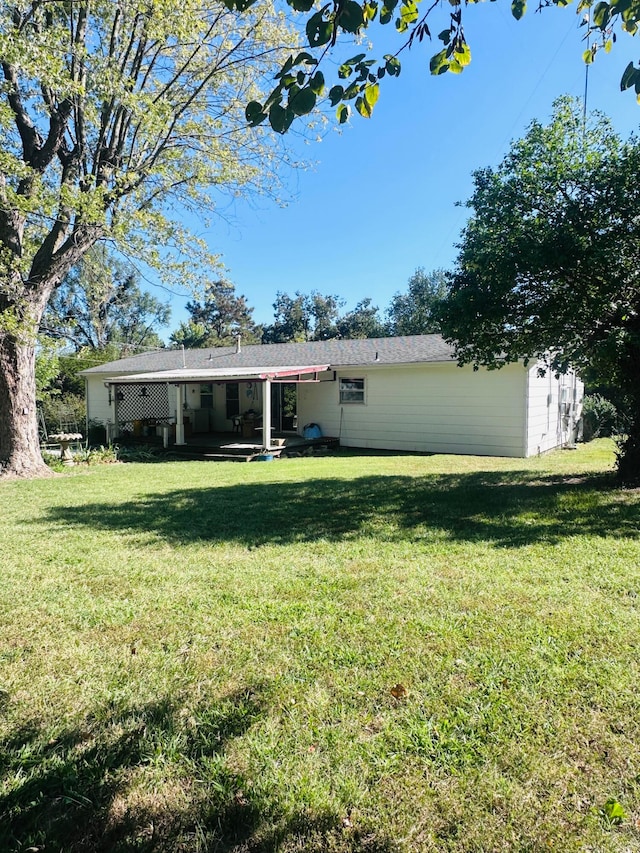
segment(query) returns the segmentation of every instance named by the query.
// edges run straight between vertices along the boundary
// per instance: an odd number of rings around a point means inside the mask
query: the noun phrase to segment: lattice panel
[[[115,385],[117,416],[119,422],[132,422],[136,420],[142,420],[165,419],[170,417],[168,394],[168,388],[166,384],[133,385]]]

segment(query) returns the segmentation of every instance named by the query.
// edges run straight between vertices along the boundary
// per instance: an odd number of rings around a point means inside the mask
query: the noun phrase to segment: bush
[[[127,445],[116,448],[118,455],[118,459],[123,462],[157,462],[166,461],[170,456],[166,451],[153,445],[147,445],[125,446]]]
[[[92,448],[84,448],[73,450],[73,457],[74,465],[79,466],[105,464],[111,464],[119,461],[117,448],[106,446]],[[62,460],[59,454],[43,450],[42,455],[44,462],[53,470],[59,473],[68,472],[69,468]]]
[[[83,397],[73,394],[65,394],[60,396],[42,398],[41,405],[48,433],[56,433],[62,431],[69,431],[70,426],[74,427],[73,432],[77,426],[79,431],[84,433],[86,413],[86,404]]]
[[[88,429],[87,436],[88,444],[92,447],[107,445],[107,434],[106,425],[100,421],[91,418],[88,423]]]
[[[57,473],[61,473],[65,471],[66,467],[63,463],[59,455],[54,454],[47,451],[42,451],[42,456],[43,460],[48,467]]]
[[[89,465],[102,464],[111,464],[119,461],[118,449],[109,445],[89,448],[83,456],[83,460]]]
[[[598,393],[584,396],[583,405],[583,437],[585,442],[598,437],[608,437],[614,435],[618,431],[617,427],[618,415],[616,407],[608,400]]]

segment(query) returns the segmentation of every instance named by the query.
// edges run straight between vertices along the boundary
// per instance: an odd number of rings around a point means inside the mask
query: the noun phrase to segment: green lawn
[[[315,851],[383,853],[394,851],[640,851],[640,492],[618,490],[612,481],[613,446],[605,441],[531,460],[348,454],[259,464],[167,463],[92,467],[50,480],[0,483],[0,851],[91,851]]]

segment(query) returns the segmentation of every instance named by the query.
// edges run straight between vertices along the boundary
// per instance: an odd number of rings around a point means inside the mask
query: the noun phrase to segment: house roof
[[[454,358],[453,348],[438,335],[428,335],[348,340],[335,339],[324,341],[260,345],[242,345],[239,353],[235,346],[185,350],[169,349],[155,351],[110,362],[82,371],[82,375],[112,377],[116,375],[151,374],[157,380],[165,377],[156,374],[172,371],[184,372],[183,382],[190,375],[198,376],[201,382],[208,376],[238,375],[253,371],[257,374],[289,369],[297,373],[316,371],[321,364],[333,368],[412,364],[430,362],[451,362]]]

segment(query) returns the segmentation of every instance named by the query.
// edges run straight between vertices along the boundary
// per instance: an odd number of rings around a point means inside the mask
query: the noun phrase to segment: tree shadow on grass
[[[50,520],[68,525],[150,535],[179,544],[196,541],[235,542],[250,547],[268,544],[286,544],[319,540],[340,541],[366,536],[386,541],[423,541],[433,537],[454,541],[485,541],[499,547],[522,547],[542,540],[553,543],[575,534],[637,538],[640,512],[640,494],[621,492],[606,477],[536,477],[527,471],[513,472],[489,472],[421,477],[395,476],[373,476],[344,480],[336,478],[312,479],[296,482],[248,484],[202,488],[184,488],[164,493],[150,493],[120,504],[98,502],[72,507],[56,506],[49,511]]]
[[[278,790],[268,798],[257,796],[251,783],[230,768],[225,759],[225,750],[235,738],[240,738],[266,713],[265,696],[253,690],[242,690],[182,715],[180,706],[168,700],[122,709],[102,709],[79,728],[62,730],[54,739],[48,739],[36,722],[16,730],[0,747],[0,786],[7,792],[0,797],[0,849],[5,853],[17,853],[28,849],[72,853],[118,853],[124,851],[171,853],[200,850],[221,853],[269,853],[278,849],[325,850],[325,840],[341,834],[341,817],[332,813],[311,816],[302,811],[286,820],[278,819]],[[331,846],[334,850],[388,853],[394,848],[383,838],[353,833],[346,840],[348,846]],[[164,769],[152,785],[138,785],[141,773],[155,760]]]

